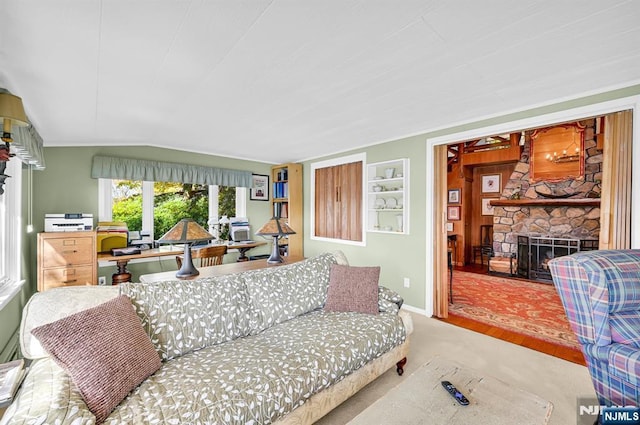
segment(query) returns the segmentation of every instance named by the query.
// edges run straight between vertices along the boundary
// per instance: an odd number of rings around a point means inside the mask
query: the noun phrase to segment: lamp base
[[[273,236],[274,239],[272,252],[270,256],[267,260],[268,265],[269,264],[275,264],[282,263],[283,261],[282,257],[280,255],[278,243],[278,236]]]
[[[192,261],[190,246],[191,248],[191,243],[186,243],[185,245],[183,258],[182,265],[176,274],[176,277],[181,278],[199,275],[199,271],[195,267]]]

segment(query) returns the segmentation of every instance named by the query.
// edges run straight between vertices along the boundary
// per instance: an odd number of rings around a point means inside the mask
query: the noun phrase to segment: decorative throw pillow
[[[67,371],[78,388],[88,407],[95,416],[97,423],[102,423],[116,406],[137,386],[161,366],[161,361],[133,308],[132,304],[126,296],[121,295],[112,300],[45,325],[33,329],[32,333],[60,366]]]
[[[330,280],[327,295],[327,301],[324,308],[327,311],[337,311],[341,312],[348,311],[372,314],[378,314],[378,284],[380,267],[356,267],[334,264],[330,273]]]

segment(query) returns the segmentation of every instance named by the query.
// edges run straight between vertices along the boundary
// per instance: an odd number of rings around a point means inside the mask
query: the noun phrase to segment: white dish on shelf
[[[388,198],[386,201],[386,207],[391,209],[396,208],[397,202],[398,201],[394,198]]]
[[[385,200],[381,198],[377,198],[375,202],[375,207],[379,209],[381,209],[385,207]]]
[[[403,202],[404,204],[403,198],[400,198],[398,199],[397,208],[403,208]]]

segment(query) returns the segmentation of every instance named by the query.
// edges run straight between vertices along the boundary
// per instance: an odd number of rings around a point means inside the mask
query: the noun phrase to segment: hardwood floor
[[[461,327],[518,345],[578,364],[585,365],[584,357],[581,351],[535,338],[515,332],[499,328],[477,321],[457,316],[450,315],[448,318],[439,320]],[[471,266],[457,267],[454,269],[475,273],[486,274],[486,268],[479,265],[469,265]]]

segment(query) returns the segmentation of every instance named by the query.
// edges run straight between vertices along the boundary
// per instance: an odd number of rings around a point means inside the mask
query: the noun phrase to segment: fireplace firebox
[[[552,259],[557,257],[569,255],[581,251],[598,249],[598,240],[586,239],[557,238],[542,236],[518,235],[517,262],[517,275],[533,280],[552,283],[552,278],[548,266],[548,262]]]

